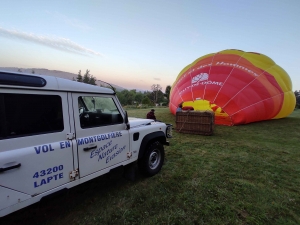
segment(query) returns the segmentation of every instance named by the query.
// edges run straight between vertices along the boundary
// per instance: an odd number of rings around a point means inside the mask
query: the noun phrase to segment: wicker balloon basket
[[[176,112],[176,131],[182,133],[196,134],[205,135],[212,135],[214,131],[214,126],[215,116],[213,111],[184,111],[180,112]]]

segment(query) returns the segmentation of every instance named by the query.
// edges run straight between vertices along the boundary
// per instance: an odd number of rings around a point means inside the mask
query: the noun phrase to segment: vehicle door
[[[3,187],[31,195],[36,195],[70,182],[69,173],[74,170],[72,143],[67,139],[67,135],[70,131],[70,124],[69,119],[67,93],[61,92],[22,90],[22,94],[18,94],[19,90],[2,89],[0,95],[0,187]]]
[[[114,95],[80,94],[74,93],[76,94],[72,94],[73,98],[74,116],[76,135],[80,178],[101,170],[121,164],[127,160],[127,154],[130,150],[129,145],[129,133],[125,126],[124,117],[124,112],[119,107],[117,99]]]

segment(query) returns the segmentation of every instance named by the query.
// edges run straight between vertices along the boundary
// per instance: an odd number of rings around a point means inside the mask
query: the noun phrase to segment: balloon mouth
[[[183,107],[191,107],[195,109],[193,110],[200,111],[213,111],[215,114],[215,124],[228,125],[232,125],[232,122],[230,117],[222,108],[217,105],[206,100],[200,99],[202,100],[199,100],[183,102]]]

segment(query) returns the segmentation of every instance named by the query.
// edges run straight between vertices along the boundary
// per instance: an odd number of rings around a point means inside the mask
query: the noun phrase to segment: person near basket
[[[182,104],[181,102],[178,106],[178,109],[177,107],[176,112],[181,112],[182,110]]]
[[[147,119],[152,119],[156,120],[156,117],[154,111],[156,110],[152,109],[151,110],[151,111],[147,113],[147,117],[146,115]]]

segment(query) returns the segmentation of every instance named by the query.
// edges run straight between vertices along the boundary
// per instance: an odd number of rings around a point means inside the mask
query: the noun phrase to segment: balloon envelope
[[[287,116],[295,109],[295,96],[292,90],[292,84],[290,78],[286,72],[271,59],[265,55],[252,52],[246,52],[239,50],[225,50],[220,52],[206,55],[199,58],[189,65],[184,68],[179,74],[171,89],[169,109],[174,115],[179,104],[183,102],[183,106],[190,106],[197,110],[211,110],[215,112],[215,124],[232,125],[245,124],[253,122],[278,118],[282,118]]]

